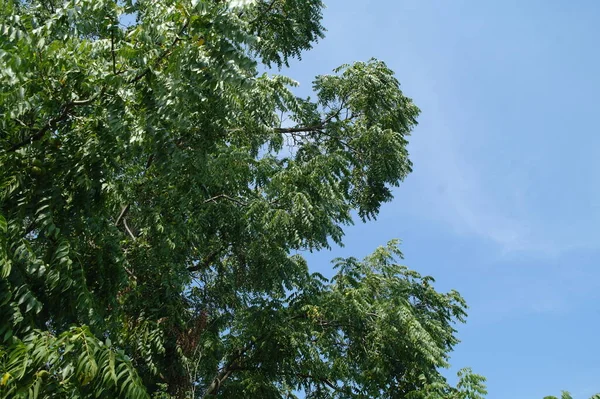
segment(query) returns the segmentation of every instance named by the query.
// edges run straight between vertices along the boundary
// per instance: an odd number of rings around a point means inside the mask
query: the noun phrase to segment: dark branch
[[[55,128],[58,123],[64,121],[69,115],[71,110],[76,107],[90,104],[104,92],[104,87],[102,90],[87,100],[80,100],[72,101],[64,105],[60,114],[57,116],[48,120],[46,124],[35,133],[20,142],[13,145],[8,149],[9,152],[13,152],[34,141],[42,139],[47,132]],[[155,64],[159,64],[162,60],[172,53],[173,49],[181,39],[181,35],[189,25],[189,18],[184,24],[169,47],[162,52],[154,61]],[[114,30],[111,33],[111,49],[113,74],[117,75],[116,66],[116,59],[114,45]],[[129,83],[134,84],[140,80],[150,72],[151,68],[147,67],[132,79]]]
[[[116,60],[114,42],[114,25],[111,30],[111,46],[112,64],[113,74],[115,75],[117,74],[116,67]]]
[[[267,333],[252,340],[243,347],[237,350],[226,366],[224,366],[214,379],[202,397],[203,399],[210,395],[216,395],[222,383],[236,370],[243,370],[244,368],[240,366],[240,362],[250,349],[256,346],[256,344],[267,339],[270,334]]]
[[[292,133],[313,132],[322,132],[322,131],[332,119],[339,117],[342,110],[345,106],[345,100],[343,100],[338,110],[326,118],[317,125],[296,127],[290,128],[276,128],[275,131],[279,133]]]
[[[188,272],[195,272],[208,268],[216,259],[219,254],[219,251],[215,251],[211,253],[202,261],[196,264],[187,268]]]
[[[279,133],[292,133],[311,132],[315,132],[320,131],[325,127],[324,124],[318,124],[320,125],[306,126],[290,128],[276,128],[275,131]]]
[[[254,26],[261,18],[262,17],[266,16],[270,13],[274,6],[277,2],[277,0],[272,0],[265,10],[262,12],[256,17],[251,21],[249,23],[250,26],[254,27]],[[261,32],[259,31],[258,31],[256,36],[260,36]]]
[[[340,392],[344,392],[340,387],[336,385],[327,378],[323,377],[319,377],[311,375],[312,374],[297,373],[296,376],[300,378],[309,379],[322,383],[335,391]]]
[[[88,99],[84,100],[78,100],[72,101],[62,106],[62,110],[59,115],[49,120],[35,133],[29,136],[20,142],[13,145],[8,149],[8,152],[13,152],[35,141],[41,140],[46,134],[49,131],[56,128],[57,124],[65,120],[66,120],[73,108],[91,104],[95,100],[104,92],[104,88]]]
[[[222,384],[234,371],[239,370],[239,361],[246,353],[255,343],[254,341],[237,351],[236,355],[230,360],[228,364],[221,369],[221,370],[213,380],[202,397],[203,399],[210,395],[216,395]],[[260,337],[257,341],[261,340],[264,337]]]

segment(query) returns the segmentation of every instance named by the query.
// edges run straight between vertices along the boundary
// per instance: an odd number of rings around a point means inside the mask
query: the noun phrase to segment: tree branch
[[[126,218],[123,218],[123,224],[127,232],[134,241],[136,240],[136,236],[129,227],[127,223]]]
[[[345,100],[344,100],[337,111],[326,118],[317,125],[296,127],[290,128],[275,128],[275,131],[279,133],[292,133],[311,132],[322,131],[331,120],[339,116],[343,108],[344,108]]]
[[[129,210],[130,206],[130,204],[127,204],[127,205],[123,207],[115,222],[114,223],[115,226],[119,226],[118,225],[123,217],[124,217]]]
[[[243,347],[237,350],[236,354],[231,358],[227,365],[220,370],[208,387],[202,398],[205,399],[210,395],[217,395],[218,392],[223,382],[230,377],[233,372],[237,370],[244,370],[246,369],[240,366],[240,361],[252,347],[256,345],[256,344],[269,338],[270,332],[267,332],[262,335],[252,340]],[[296,375],[305,378],[311,378],[317,380],[322,383],[339,392],[344,392],[341,387],[336,386],[335,384],[325,377],[314,377],[309,374],[303,375]],[[289,318],[288,321],[305,318],[306,314],[300,314]]]
[[[116,59],[114,43],[114,25],[111,29],[111,48],[112,64],[113,74],[115,75],[117,74],[116,67]]]
[[[255,25],[260,21],[262,17],[266,16],[270,13],[277,2],[279,0],[272,0],[264,11],[258,13],[258,14],[254,19],[249,22],[249,25],[251,28],[256,30],[256,36],[260,37],[262,33],[261,27]]]
[[[247,204],[226,194],[220,194],[213,197],[204,200],[204,203],[215,202],[219,199],[223,198],[235,203],[241,206],[245,206]]]
[[[320,125],[306,126],[290,128],[275,128],[276,133],[293,133],[310,132],[314,132],[322,130],[325,127],[324,124],[318,124]]]
[[[8,150],[8,152],[13,152],[34,141],[42,139],[46,133],[55,127],[60,122],[65,120],[73,108],[90,104],[103,93],[105,89],[104,88],[87,100],[77,100],[69,102],[63,105],[61,113],[57,116],[48,120],[44,126],[40,128],[37,132],[18,143],[11,146]],[[173,49],[181,39],[181,35],[189,25],[189,20],[188,18],[168,48],[163,51],[154,61],[155,65],[159,63],[171,53]],[[113,74],[117,75],[116,66],[116,58],[114,50],[114,31],[111,31],[111,49]],[[150,72],[151,68],[147,67],[129,82],[131,84],[135,84]]]
[[[210,395],[216,395],[222,384],[227,378],[229,378],[234,371],[239,369],[239,365],[238,362],[252,346],[255,342],[251,342],[244,347],[238,350],[236,355],[232,358],[226,366],[221,369],[221,370],[213,380],[202,397],[203,399],[208,397]],[[262,337],[258,339],[259,341]]]
[[[311,375],[312,374],[297,373],[295,376],[306,379],[310,379],[324,384],[330,388],[337,392],[344,392],[341,388],[336,385],[327,378],[325,377],[319,377]]]
[[[18,143],[12,145],[8,150],[8,152],[14,152],[26,145],[43,138],[47,132],[55,128],[58,123],[64,121],[69,115],[71,110],[76,107],[88,105],[98,98],[104,92],[104,88],[88,99],[82,100],[74,100],[67,103],[61,107],[62,109],[61,113],[57,116],[48,120],[37,132]]]
[[[214,262],[217,257],[219,253],[219,251],[214,251],[208,255],[203,261],[196,264],[187,268],[188,272],[194,272],[199,271],[205,269],[210,266],[210,264]]]
[[[169,46],[169,47],[164,50],[153,62],[154,64],[158,64],[165,58],[172,53],[173,49],[181,39],[181,36],[185,30],[188,26],[190,21],[188,18],[182,27],[181,27],[180,31],[176,34],[175,38]],[[136,75],[129,83],[131,84],[135,84],[150,72],[152,68],[148,67],[141,72]]]

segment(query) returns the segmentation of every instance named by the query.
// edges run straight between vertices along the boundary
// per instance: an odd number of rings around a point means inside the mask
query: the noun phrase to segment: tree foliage
[[[573,399],[573,398],[570,393],[566,391],[562,391],[560,399],[568,399]],[[592,396],[591,395],[590,399],[600,399],[600,394],[596,394]],[[546,399],[559,399],[555,396],[547,396],[543,398]]]
[[[412,171],[405,145],[420,110],[402,92],[393,72],[381,61],[373,60],[343,66],[313,80],[314,99],[297,97],[292,90],[297,83],[283,75],[258,73],[259,65],[284,67],[323,36],[320,0],[1,0],[0,41],[0,397],[107,398],[295,397],[300,390],[309,398],[481,398],[485,393],[483,378],[464,369],[457,387],[450,387],[438,370],[448,365],[448,354],[457,343],[453,323],[464,321],[466,305],[457,292],[439,293],[432,288],[432,280],[400,265],[397,242],[391,242],[363,260],[336,259],[336,275],[330,280],[310,271],[299,251],[320,249],[342,243],[343,229],[355,214],[364,221],[376,217],[381,204],[392,199],[391,190]]]

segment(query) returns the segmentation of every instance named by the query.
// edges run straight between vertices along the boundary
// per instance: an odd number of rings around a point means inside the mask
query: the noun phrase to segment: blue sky
[[[467,365],[488,378],[489,399],[527,399],[559,394],[561,389],[570,390],[576,399],[586,399],[600,390],[600,341],[596,332],[600,326],[600,239],[600,187],[597,182],[600,171],[597,96],[600,91],[600,59],[597,41],[600,36],[600,2],[539,0],[469,1],[424,0],[330,1],[325,14],[327,37],[286,72],[308,89],[315,74],[328,73],[339,64],[376,57],[385,61],[396,72],[404,91],[423,110],[409,147],[415,170],[395,193],[395,200],[383,207],[378,221],[347,228],[346,247],[310,256],[313,269],[328,272],[330,259],[336,256],[364,256],[393,237],[401,238],[406,266],[435,277],[439,290],[458,289],[470,304],[468,324],[459,326],[460,343],[451,360],[456,369]]]

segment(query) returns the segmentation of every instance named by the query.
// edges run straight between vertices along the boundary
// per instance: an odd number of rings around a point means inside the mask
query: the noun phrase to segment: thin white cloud
[[[486,192],[486,185],[482,182],[485,178],[480,166],[467,163],[467,153],[463,154],[455,145],[460,139],[453,136],[446,126],[428,122],[426,129],[420,129],[413,139],[411,151],[416,166],[413,178],[417,183],[420,196],[425,195],[431,199],[427,213],[432,216],[448,224],[459,234],[473,234],[490,240],[500,246],[501,250],[509,252],[529,249],[534,246],[531,227],[526,219],[520,217],[523,206],[522,202],[522,188],[513,186],[513,193],[507,196],[507,202],[501,203],[492,195]]]
[[[485,163],[471,160],[468,147],[457,145],[461,138],[446,127],[431,124],[414,136],[411,154],[416,165],[413,180],[417,187],[415,206],[421,209],[424,215],[441,221],[460,234],[473,235],[490,241],[498,246],[500,255],[508,256],[520,253],[547,258],[555,258],[570,250],[598,248],[595,231],[599,216],[590,208],[587,219],[571,219],[565,214],[567,205],[554,202],[554,207],[545,207],[528,197],[529,184],[535,190],[535,183],[519,177],[517,172],[506,164],[506,172],[515,176],[495,176]]]
[[[458,234],[478,236],[497,245],[499,256],[509,256],[524,252],[540,257],[553,258],[568,250],[590,246],[556,231],[557,226],[548,226],[537,218],[540,214],[533,203],[528,202],[528,183],[523,171],[509,162],[501,168],[506,173],[502,176],[493,173],[485,159],[474,157],[474,138],[466,138],[458,132],[459,128],[447,125],[443,114],[435,103],[435,94],[427,96],[430,101],[421,119],[421,123],[411,140],[410,153],[416,168],[410,179],[411,188],[403,191],[403,195],[413,196],[412,204],[422,216],[442,222]]]

